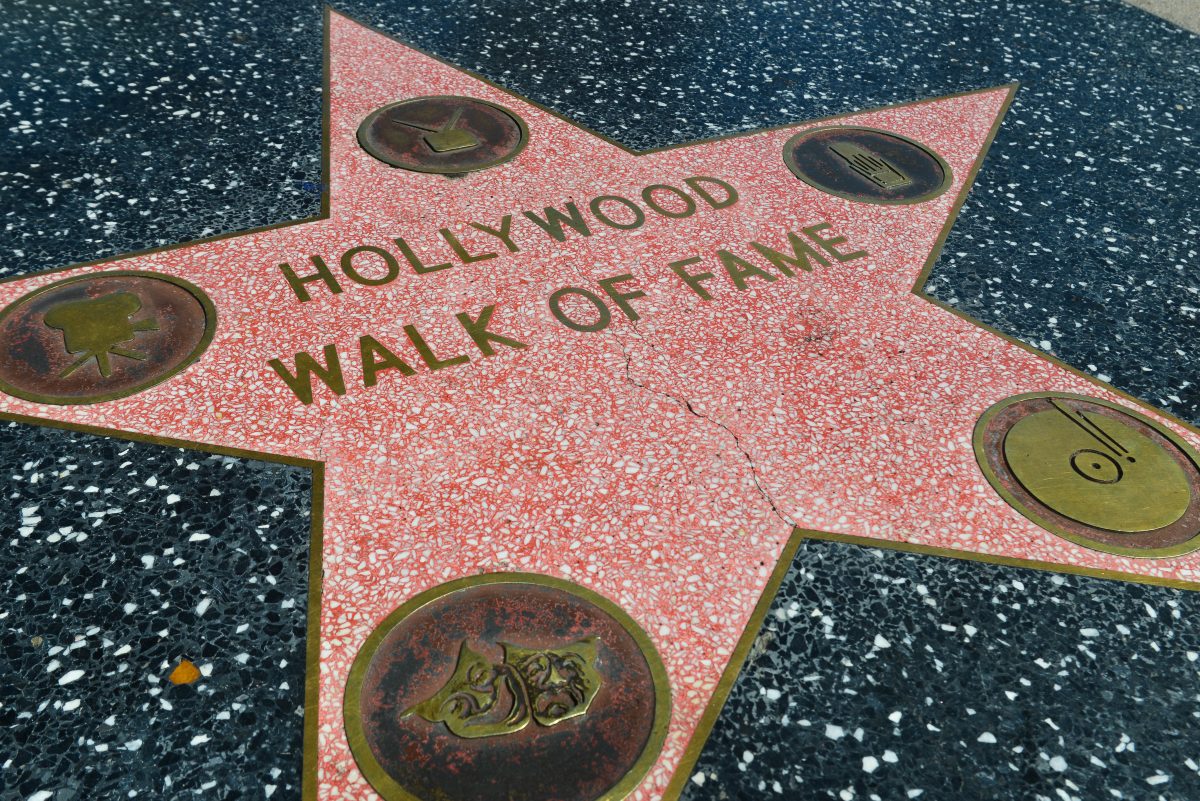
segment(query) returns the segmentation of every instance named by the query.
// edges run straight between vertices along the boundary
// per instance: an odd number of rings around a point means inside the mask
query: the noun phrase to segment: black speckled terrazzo
[[[1115,0],[1032,0],[1018,4],[980,0],[811,0],[807,2],[629,2],[625,0],[410,4],[348,0],[337,7],[552,107],[629,145],[645,148],[1018,80],[1024,85],[928,286],[932,294],[1186,419],[1200,423],[1200,392],[1192,366],[1200,360],[1200,293],[1195,186],[1200,170],[1200,38]],[[0,208],[0,274],[18,274],[318,213],[320,187],[321,5],[312,0],[182,4],[168,9],[155,0],[10,1],[0,21]]]
[[[803,543],[682,797],[683,801],[736,801],[768,798],[795,799],[963,801],[1098,801],[1102,799],[1189,801],[1200,797],[1200,761],[1195,736],[1200,707],[1200,593],[812,540]]]
[[[312,475],[307,469],[0,422],[0,473],[7,482],[0,510],[5,535],[0,554],[0,800],[65,801],[93,799],[299,799]],[[173,667],[186,657],[203,675],[192,685],[174,685],[168,679]]]

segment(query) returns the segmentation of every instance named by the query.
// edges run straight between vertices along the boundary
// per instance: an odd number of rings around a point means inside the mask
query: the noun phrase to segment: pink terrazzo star
[[[984,479],[971,448],[972,428],[985,409],[1014,394],[1049,389],[1127,403],[1115,393],[938,307],[913,291],[1015,90],[1005,87],[846,116],[839,123],[896,131],[941,153],[955,176],[950,190],[928,203],[887,207],[841,200],[796,180],[780,157],[785,140],[814,123],[635,155],[525,101],[338,15],[330,15],[329,215],[325,219],[20,279],[0,286],[0,305],[67,276],[114,269],[155,271],[185,278],[209,293],[220,315],[215,340],[196,365],[141,395],[91,406],[45,406],[1,396],[0,408],[21,415],[319,461],[325,464],[323,582],[320,633],[318,796],[323,799],[371,798],[344,739],[341,704],[349,665],[368,634],[388,613],[417,593],[456,577],[501,570],[544,573],[584,584],[618,603],[651,635],[668,670],[675,704],[667,744],[633,798],[660,799],[794,527],[1176,579],[1197,579],[1200,555],[1148,561],[1116,557],[1078,547],[1034,525],[1003,501]],[[529,124],[527,149],[506,165],[453,179],[390,168],[359,148],[354,132],[366,115],[388,102],[425,95],[467,95],[509,107]],[[649,184],[680,186],[691,176],[712,176],[737,188],[738,202],[677,220],[651,213],[636,231],[598,225],[585,203],[600,194],[638,199]],[[375,287],[348,281],[335,265],[346,249],[367,244],[396,253],[398,236],[428,265],[450,263],[449,268],[417,274],[404,259],[396,280]],[[784,276],[748,243],[789,251],[788,233],[827,223],[812,236],[847,238],[837,249],[869,254]],[[567,285],[607,298],[612,322],[599,332],[573,331],[553,316],[547,298]],[[268,363],[277,359],[292,372],[300,351],[325,364],[326,345],[336,346],[346,386],[342,395],[315,379],[306,405]],[[569,231],[557,242],[521,213],[570,202],[582,208],[592,235]],[[307,284],[312,300],[301,303],[278,265],[311,274],[314,253],[330,264],[344,291],[334,296],[322,282]],[[368,334],[413,368],[383,370],[365,387],[358,349]],[[493,341],[489,357],[454,315],[475,319],[494,305],[488,328],[525,346]],[[770,273],[734,283],[715,254],[723,248]],[[437,231],[448,228],[470,253],[493,252],[497,257],[464,265]],[[688,273],[712,272],[703,297],[667,265],[693,258]],[[641,319],[632,321],[598,283],[626,272],[633,278],[614,284]],[[439,360],[469,357],[432,372],[413,343],[414,329]],[[508,214],[515,251],[469,222],[495,227]],[[354,263],[368,276],[382,274],[383,260],[366,254]],[[583,320],[588,310],[577,293],[562,306]],[[1198,437],[1162,420],[1192,444]]]

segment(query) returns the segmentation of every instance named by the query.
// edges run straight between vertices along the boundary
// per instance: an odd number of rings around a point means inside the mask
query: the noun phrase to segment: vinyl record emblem
[[[360,146],[374,157],[392,166],[424,173],[459,174],[497,166],[515,157],[527,145],[528,133],[525,123],[512,111],[495,104],[469,97],[455,96],[426,96],[390,104],[375,111],[362,122],[357,133]]]
[[[216,325],[216,310],[204,291],[182,279],[151,272],[113,271],[87,274],[54,283],[25,295],[0,312],[0,391],[33,402],[52,404],[87,404],[129,396],[169,379],[199,358],[213,338]]]
[[[662,748],[670,715],[670,693],[663,665],[645,633],[613,602],[578,585],[540,575],[500,573],[460,579],[423,592],[388,616],[367,639],[351,669],[344,706],[346,732],[358,766],[379,794],[389,801],[540,801],[618,801],[636,787]]]
[[[837,126],[804,131],[793,136],[784,146],[783,157],[789,169],[801,180],[822,191],[845,199],[883,205],[915,204],[928,201],[944,193],[950,187],[952,175],[949,165],[930,148],[898,134],[863,127]]]
[[[1127,556],[1158,557],[1179,555],[1200,548],[1200,470],[1196,455],[1181,439],[1153,420],[1116,404],[1085,396],[1050,392],[1015,396],[993,406],[982,416],[975,429],[975,449],[980,466],[991,485],[1021,513],[1056,534],[1089,548]]]

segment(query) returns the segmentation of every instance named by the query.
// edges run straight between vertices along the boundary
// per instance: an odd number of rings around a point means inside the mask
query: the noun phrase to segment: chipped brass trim
[[[437,585],[415,595],[381,620],[364,641],[355,658],[347,679],[343,705],[343,718],[346,736],[359,770],[379,795],[387,801],[435,801],[417,797],[406,790],[386,772],[376,759],[367,741],[360,710],[362,684],[377,650],[389,633],[406,618],[427,605],[464,589],[495,584],[531,584],[566,592],[594,605],[614,620],[633,638],[650,670],[655,696],[654,719],[648,739],[638,759],[618,782],[593,801],[621,801],[631,793],[656,761],[664,744],[670,721],[672,705],[670,685],[665,668],[652,641],[634,619],[612,600],[580,584],[542,574],[511,572],[495,572],[468,576]]]
[[[214,338],[218,321],[217,310],[211,298],[201,288],[182,278],[170,274],[148,271],[116,270],[82,274],[51,283],[31,291],[14,300],[0,312],[0,323],[19,310],[25,303],[38,296],[68,285],[97,278],[130,277],[154,279],[178,286],[192,296],[201,307],[205,318],[203,334],[191,351],[183,360],[165,372],[125,389],[75,397],[54,395],[26,390],[0,379],[0,391],[18,398],[37,403],[60,406],[88,405],[110,401],[138,394],[165,382],[184,371],[198,360],[206,351]]]
[[[791,173],[799,180],[823,193],[850,201],[885,206],[904,206],[925,203],[943,195],[952,186],[954,178],[952,169],[942,156],[929,146],[894,131],[867,126],[841,126],[827,125],[798,132],[786,141],[782,149],[782,158]],[[811,180],[794,158],[793,143],[825,131],[831,130],[855,130],[876,133],[904,141],[934,159],[943,172],[943,179],[938,186],[921,195],[911,198],[883,199],[835,190]],[[974,172],[968,177],[967,188],[973,183]],[[991,142],[991,137],[985,143],[984,153]],[[1001,119],[1007,110],[1007,104],[1000,114]],[[940,101],[947,96],[935,98]],[[957,206],[951,214],[957,213]]]

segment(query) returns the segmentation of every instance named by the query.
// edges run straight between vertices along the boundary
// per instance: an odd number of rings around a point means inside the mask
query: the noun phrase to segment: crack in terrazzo
[[[714,424],[725,432],[733,439],[735,446],[749,466],[751,477],[757,492],[769,506],[773,515],[790,528],[795,525],[782,513],[772,497],[762,485],[759,479],[757,466],[753,457],[743,446],[738,436],[728,426],[716,419],[697,412],[688,400],[679,398],[665,391],[653,389],[633,378],[632,371],[633,356],[628,352],[623,339],[614,331],[608,328],[607,332],[617,344],[625,361],[624,373],[626,382],[637,388],[666,399],[684,408],[692,415],[700,419]],[[653,339],[642,332],[635,322],[631,320],[628,324],[636,336],[650,347],[656,349]],[[586,283],[590,277],[584,270],[576,268],[575,273],[582,282]]]
[[[666,391],[652,388],[634,378],[632,372],[633,357],[627,350],[623,341],[614,331],[609,333],[618,345],[625,360],[625,380],[632,386],[668,400],[682,407],[692,416],[715,425],[731,437],[736,447],[749,467],[751,479],[757,492],[769,506],[773,515],[788,527],[795,526],[794,522],[790,520],[783,514],[770,494],[763,486],[759,478],[757,466],[753,456],[742,444],[737,434],[720,420],[698,412],[686,398],[680,398]],[[635,324],[630,323],[631,327],[637,335],[653,348],[653,343],[649,342]]]

